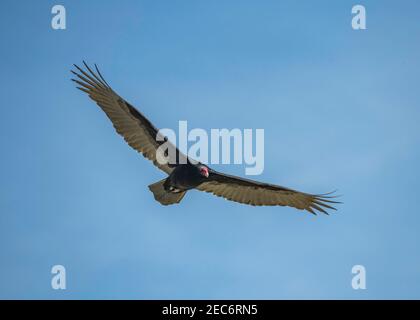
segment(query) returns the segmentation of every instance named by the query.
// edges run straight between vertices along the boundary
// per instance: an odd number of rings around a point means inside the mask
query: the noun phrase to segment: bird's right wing
[[[326,208],[336,210],[332,205],[340,202],[332,201],[333,196],[329,196],[328,194],[320,195],[309,194],[279,186],[242,178],[217,172],[214,170],[210,170],[208,179],[197,187],[198,190],[208,192],[225,199],[241,203],[256,206],[288,206],[307,211],[314,214],[317,211],[327,214]]]
[[[187,160],[186,156],[182,153],[158,131],[146,117],[116,93],[113,90],[104,79],[96,66],[96,73],[90,69],[88,65],[84,62],[85,70],[75,65],[76,71],[71,71],[78,79],[71,79],[79,85],[77,88],[87,93],[92,100],[94,100],[105,113],[111,121],[116,130],[124,139],[129,145],[155,164],[160,169],[169,174],[171,173],[176,164]],[[163,155],[170,160],[166,163],[157,159],[157,153],[159,146],[166,142],[168,149],[174,148],[172,152],[170,151]],[[172,160],[171,156],[177,158]]]

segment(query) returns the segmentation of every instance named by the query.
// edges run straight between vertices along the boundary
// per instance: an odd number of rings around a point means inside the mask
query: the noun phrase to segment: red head
[[[200,166],[200,174],[205,177],[208,178],[209,176],[209,172],[207,167],[205,166]]]

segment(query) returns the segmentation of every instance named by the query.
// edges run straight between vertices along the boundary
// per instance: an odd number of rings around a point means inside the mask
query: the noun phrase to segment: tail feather
[[[177,193],[172,193],[168,191],[165,190],[164,185],[166,178],[148,186],[151,191],[154,195],[155,200],[156,200],[163,205],[169,205],[179,203],[185,195],[186,191],[181,192]]]

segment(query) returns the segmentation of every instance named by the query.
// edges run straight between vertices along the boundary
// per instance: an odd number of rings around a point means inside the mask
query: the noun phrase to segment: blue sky
[[[351,9],[358,1],[81,1],[60,1],[67,9],[67,30],[54,30],[50,27],[54,1],[2,1],[0,5],[1,122],[0,195],[0,298],[44,298],[59,299],[90,298],[167,299],[171,298],[328,299],[420,298],[420,269],[418,196],[420,188],[418,169],[420,159],[419,106],[420,4],[416,1],[363,1],[367,11],[367,31],[354,31],[351,27]],[[164,176],[123,142],[99,108],[71,84],[70,66],[83,60],[99,64],[107,80],[119,94],[139,108],[157,127],[177,128],[178,120],[188,120],[189,128],[263,128],[265,132],[265,171],[258,179],[317,194],[338,188],[344,202],[335,215],[317,217],[289,208],[277,207],[253,208],[190,191],[179,206],[164,207],[155,202],[147,186]],[[57,291],[50,287],[52,265],[63,264],[67,272],[67,290]],[[351,268],[358,263],[366,266],[367,290],[353,290]],[[243,174],[243,166],[215,166],[232,174]]]

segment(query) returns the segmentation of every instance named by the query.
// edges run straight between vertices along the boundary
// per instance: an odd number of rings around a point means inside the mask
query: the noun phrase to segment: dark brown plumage
[[[331,205],[340,203],[331,199],[335,198],[329,194],[317,195],[309,194],[275,185],[263,183],[217,172],[202,164],[190,160],[165,138],[161,136],[159,132],[146,117],[120,96],[107,84],[96,65],[95,64],[96,73],[84,62],[85,70],[75,65],[78,72],[72,71],[77,78],[72,80],[78,84],[78,88],[89,95],[105,113],[111,121],[117,131],[129,145],[155,164],[160,169],[170,176],[149,186],[154,195],[155,199],[164,205],[179,203],[185,195],[188,190],[193,189],[208,192],[220,197],[237,202],[257,206],[288,206],[308,211],[314,214],[318,211],[327,214],[327,209],[336,209]],[[174,148],[176,159],[170,159],[168,163],[164,164],[157,162],[157,150],[164,142],[168,142],[170,148]]]

